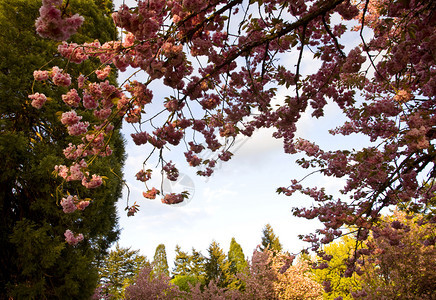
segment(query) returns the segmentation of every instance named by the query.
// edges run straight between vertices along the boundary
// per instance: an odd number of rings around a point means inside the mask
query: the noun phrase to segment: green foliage
[[[343,274],[347,268],[346,261],[354,251],[356,246],[356,241],[351,235],[347,235],[339,240],[324,247],[324,251],[329,255],[334,256],[328,263],[328,267],[324,269],[318,269],[312,270],[315,276],[315,280],[321,284],[325,282],[330,282],[331,291],[323,294],[323,299],[336,299],[337,297],[341,297],[345,300],[349,300],[354,299],[351,294],[354,290],[355,291],[361,287],[361,277],[354,273],[351,277],[344,277]]]
[[[235,289],[242,289],[245,285],[238,279],[236,275],[241,272],[245,271],[248,266],[246,259],[241,246],[236,241],[234,236],[231,241],[229,250],[228,255],[228,260],[230,263],[230,271],[232,274],[232,278],[230,288]]]
[[[230,268],[231,264],[227,258],[224,252],[217,242],[213,241],[210,245],[208,249],[208,256],[205,263],[205,274],[206,272],[205,282],[207,286],[211,281],[215,282],[217,287],[222,288],[226,287],[230,284],[231,280],[231,272]]]
[[[169,277],[169,267],[168,265],[166,252],[164,244],[159,244],[156,249],[153,262],[153,272],[156,274],[164,274]]]
[[[174,267],[172,272],[173,276],[185,276],[189,274],[191,269],[190,266],[190,259],[191,259],[190,255],[186,252],[182,251],[179,245],[176,245],[176,249],[175,250],[176,254],[174,262],[175,267]]]
[[[174,262],[175,266],[172,272],[173,278],[171,282],[179,287],[183,291],[190,291],[190,285],[193,286],[198,283],[203,287],[205,283],[205,259],[203,255],[198,251],[193,248],[191,254],[187,252],[181,250],[180,246],[177,245],[175,250],[176,252],[176,256]]]
[[[242,248],[239,243],[237,243],[234,237],[233,237],[231,241],[229,250],[228,255],[228,260],[230,261],[231,265],[231,269],[233,273],[237,273],[243,271],[247,266],[247,262],[244,254]]]
[[[206,260],[204,256],[198,251],[193,248],[192,249],[190,259],[190,274],[194,276],[203,285],[205,282],[206,271],[205,270],[205,264]]]
[[[33,71],[47,64],[51,66],[56,65],[69,71],[72,75],[89,74],[100,64],[96,61],[79,66],[69,63],[55,54],[57,45],[54,41],[42,39],[36,35],[34,26],[41,0],[0,0],[0,57],[0,158],[0,266],[0,298],[38,299],[53,298],[84,299],[91,295],[97,283],[97,262],[105,255],[108,248],[118,237],[116,210],[115,204],[121,193],[121,169],[124,158],[124,143],[119,133],[114,134],[110,143],[115,155],[103,159],[98,165],[92,165],[91,170],[108,176],[106,188],[92,191],[77,187],[81,197],[95,199],[85,211],[66,215],[59,205],[60,198],[54,192],[60,183],[52,174],[54,165],[65,164],[65,159],[62,150],[73,140],[60,122],[58,111],[67,109],[60,96],[66,89],[53,90],[41,82],[33,83]],[[70,0],[71,8],[85,16],[86,20],[80,34],[74,37],[74,41],[91,41],[98,37],[102,43],[117,36],[108,13],[103,13],[92,1]],[[42,110],[31,108],[28,96],[35,86],[50,98]],[[64,235],[67,228],[84,234],[87,240],[74,247],[66,245]]]
[[[263,251],[266,249],[268,249],[273,251],[278,252],[282,251],[282,246],[280,242],[278,237],[275,235],[272,227],[270,224],[266,224],[263,230],[263,234],[261,243],[260,250]]]
[[[198,284],[202,285],[199,279],[199,278],[193,275],[176,275],[171,281],[171,283],[177,286],[178,286],[181,291],[190,292],[192,287],[196,286]]]
[[[107,287],[106,293],[113,295],[113,298],[118,299],[123,299],[123,294],[124,292],[123,287],[127,286],[133,283],[135,278],[142,268],[150,264],[145,256],[139,254],[139,250],[132,250],[129,248],[122,248],[117,244],[114,250],[110,251],[108,255],[102,262],[99,268],[100,285]]]

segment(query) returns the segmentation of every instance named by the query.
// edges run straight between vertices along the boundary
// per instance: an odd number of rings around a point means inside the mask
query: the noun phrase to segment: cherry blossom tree
[[[138,166],[137,179],[144,183],[144,198],[153,199],[159,195],[164,204],[180,204],[188,195],[168,193],[149,183],[154,171],[150,166],[159,165],[162,172],[169,180],[176,180],[179,174],[178,167],[171,160],[171,149],[184,152],[188,165],[197,168],[199,176],[210,176],[218,162],[232,159],[231,146],[239,136],[251,136],[257,128],[274,128],[273,138],[282,139],[285,152],[305,155],[297,161],[302,167],[327,176],[346,179],[340,198],[327,194],[322,187],[306,187],[301,180],[292,179],[288,187],[279,188],[278,192],[290,196],[298,192],[313,198],[315,205],[294,208],[294,215],[310,219],[318,218],[325,227],[302,238],[312,244],[310,248],[326,259],[321,246],[341,236],[344,228],[354,228],[358,243],[366,240],[385,207],[398,206],[411,211],[427,210],[436,188],[432,181],[436,154],[433,143],[436,136],[435,94],[436,88],[436,14],[436,2],[420,0],[250,0],[214,1],[192,0],[138,0],[135,7],[121,6],[112,16],[115,23],[123,32],[122,40],[79,44],[63,42],[58,51],[72,63],[83,63],[88,60],[99,61],[102,66],[92,74],[84,74],[74,78],[68,74],[68,65],[35,71],[35,79],[70,89],[60,100],[72,108],[62,114],[61,120],[71,135],[82,137],[81,143],[69,147],[65,152],[72,164],[56,166],[55,172],[65,180],[65,188],[74,180],[89,188],[98,188],[105,179],[98,174],[89,174],[89,164],[111,153],[108,143],[115,123],[123,119],[134,127],[133,140],[137,145],[147,145],[149,150],[142,167]],[[371,144],[361,149],[339,149],[326,152],[313,142],[295,136],[298,121],[305,112],[316,118],[324,117],[326,105],[339,106],[347,120],[343,125],[330,131],[334,135],[362,134],[368,137]],[[67,12],[61,0],[44,0],[37,26],[38,32],[45,37],[66,39],[80,23],[81,17]],[[107,75],[117,70],[124,72],[129,66],[137,77],[130,77],[118,87],[105,80]],[[44,109],[45,96],[35,90],[28,100],[35,109]],[[313,73],[303,73],[302,58],[310,52],[317,68]],[[164,100],[154,97],[152,86],[157,82],[169,90]],[[100,121],[92,122],[74,110],[82,106],[94,114]],[[128,215],[133,215],[139,208],[138,204],[127,204]],[[206,160],[203,155],[207,150],[216,154],[216,158]],[[289,94],[283,99],[276,99],[279,88]],[[285,57],[295,57],[295,63],[289,64],[281,60]],[[350,262],[349,270],[355,270],[355,264]],[[356,251],[353,263],[361,253]],[[434,213],[429,220],[434,224]]]
[[[352,294],[356,299],[393,299],[397,298],[406,299],[433,299],[436,295],[436,250],[434,245],[435,233],[433,224],[427,222],[422,224],[422,216],[405,213],[397,210],[394,214],[383,218],[381,224],[374,229],[372,237],[367,243],[367,247],[373,251],[366,259],[359,261],[362,266],[361,289]]]

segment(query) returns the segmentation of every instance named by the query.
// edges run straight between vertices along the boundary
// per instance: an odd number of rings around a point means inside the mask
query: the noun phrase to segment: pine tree
[[[164,274],[169,277],[169,267],[168,265],[166,252],[164,244],[159,244],[156,249],[153,262],[153,272],[156,274]]]
[[[198,251],[192,248],[192,254],[188,254],[188,253],[181,250],[180,246],[176,245],[176,256],[174,262],[175,266],[172,273],[173,275],[172,283],[179,286],[180,290],[188,292],[190,291],[192,286],[194,286],[199,283],[202,286],[204,286],[205,280],[205,268],[204,264],[205,260],[204,256]]]
[[[123,299],[123,287],[132,284],[137,274],[139,274],[140,270],[146,266],[150,265],[145,256],[139,254],[139,250],[132,250],[129,248],[125,248],[121,247],[117,244],[114,250],[110,251],[107,257],[103,260],[102,264],[99,268],[100,286],[106,287],[104,292],[107,294],[111,294],[114,299]]]
[[[186,252],[182,251],[179,245],[176,245],[176,249],[175,250],[176,254],[174,262],[175,267],[173,269],[172,273],[173,277],[177,276],[181,276],[188,275],[190,272],[190,255]]]
[[[114,154],[93,165],[91,171],[108,175],[105,189],[88,190],[77,188],[83,198],[90,197],[95,201],[84,211],[66,215],[62,210],[55,192],[60,182],[51,175],[54,166],[65,163],[63,149],[73,140],[59,120],[58,111],[65,110],[66,106],[61,99],[62,89],[55,91],[39,82],[33,86],[33,71],[47,64],[61,66],[74,75],[91,73],[99,64],[90,62],[80,66],[70,63],[56,55],[57,42],[37,37],[34,26],[41,0],[0,0],[0,24],[2,31],[0,38],[0,224],[0,298],[37,299],[54,298],[85,299],[92,295],[98,280],[97,266],[100,259],[107,253],[107,249],[118,237],[116,210],[115,204],[121,193],[121,169],[124,158],[124,148],[123,141],[118,131],[112,136],[111,144]],[[102,42],[116,38],[116,30],[108,13],[92,1],[70,0],[69,7],[85,16],[86,20],[80,32],[72,40],[78,42],[92,41],[97,38]],[[45,93],[50,99],[45,107],[38,111],[31,106],[27,95],[31,94],[33,87]],[[87,240],[74,247],[65,244],[64,232],[67,228],[83,233]],[[112,7],[112,1],[105,1],[106,8]],[[111,81],[116,82],[113,75]]]
[[[227,258],[224,252],[217,242],[213,241],[210,245],[208,249],[208,256],[205,263],[205,271],[206,275],[205,280],[206,286],[212,281],[214,281],[218,287],[223,288],[228,286],[231,280],[230,263]]]
[[[232,274],[232,278],[230,288],[235,289],[240,289],[243,287],[243,283],[237,278],[237,274],[242,272],[246,269],[248,265],[244,254],[241,246],[236,241],[234,236],[231,241],[229,250],[228,255],[228,260],[230,263],[230,271]]]
[[[266,249],[272,250],[273,251],[278,252],[282,251],[282,246],[280,242],[278,237],[275,235],[272,227],[270,224],[266,224],[263,230],[262,242],[261,243],[260,250],[263,251]]]
[[[190,274],[191,274],[197,278],[199,282],[203,285],[205,282],[206,271],[205,270],[205,265],[206,259],[201,252],[198,251],[194,248],[192,248],[190,259]]]

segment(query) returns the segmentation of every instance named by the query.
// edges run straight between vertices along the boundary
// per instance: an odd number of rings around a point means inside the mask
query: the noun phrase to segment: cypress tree
[[[231,268],[232,272],[236,274],[236,273],[241,272],[247,267],[247,262],[244,254],[242,248],[239,243],[237,243],[234,237],[233,237],[230,244],[228,255],[228,260],[229,260],[231,264]]]
[[[116,210],[115,204],[121,193],[121,169],[124,158],[124,143],[119,132],[112,137],[111,144],[114,154],[93,165],[91,171],[107,175],[106,188],[92,191],[77,187],[82,198],[93,198],[93,202],[85,211],[66,214],[62,211],[55,191],[61,182],[52,176],[54,165],[65,164],[63,150],[73,139],[60,122],[58,111],[66,110],[61,98],[66,89],[53,89],[37,81],[34,86],[51,98],[40,111],[32,107],[27,96],[32,93],[33,81],[33,71],[47,65],[67,69],[74,76],[91,73],[100,64],[91,62],[77,66],[56,55],[57,42],[40,38],[35,32],[34,24],[41,4],[41,0],[0,0],[0,120],[0,285],[0,298],[35,299],[59,298],[70,299],[88,299],[97,285],[99,260],[106,254],[108,248],[118,237]],[[112,2],[105,0],[96,1],[70,0],[69,7],[86,18],[80,32],[71,40],[79,43],[96,39],[104,42],[116,38],[116,30],[107,11],[112,8]],[[86,240],[74,247],[66,244],[64,234],[67,228],[83,233]],[[112,76],[111,81],[115,82],[116,78]]]
[[[168,265],[166,252],[164,244],[159,244],[156,249],[153,262],[153,270],[154,274],[164,274],[169,277],[169,267]]]
[[[228,259],[230,263],[230,271],[232,274],[232,278],[230,288],[235,289],[240,289],[243,287],[243,283],[237,278],[236,274],[243,272],[247,268],[248,264],[246,260],[241,246],[236,241],[234,237],[233,237],[230,244],[228,255]]]

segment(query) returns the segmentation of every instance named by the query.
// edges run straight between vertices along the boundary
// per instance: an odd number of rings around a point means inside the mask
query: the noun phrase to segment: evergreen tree
[[[206,274],[205,267],[206,258],[198,251],[194,248],[192,248],[192,253],[190,257],[190,274],[191,274],[197,278],[199,282],[203,285],[205,282],[205,278]]]
[[[282,251],[282,246],[280,242],[278,237],[275,235],[272,227],[270,224],[266,224],[263,230],[262,242],[261,243],[260,250],[263,251],[266,249],[272,250],[273,251],[278,252]]]
[[[198,282],[202,286],[204,286],[205,280],[205,259],[203,255],[193,247],[191,256],[188,253],[181,250],[180,246],[177,245],[176,248],[175,266],[172,273],[173,274],[173,278],[171,282],[178,286],[183,291],[189,292],[192,286],[195,286]]]
[[[89,167],[91,172],[107,174],[106,189],[87,190],[77,185],[77,190],[83,198],[89,197],[95,201],[84,211],[64,214],[55,191],[61,182],[52,176],[53,167],[66,161],[63,151],[74,138],[69,136],[57,112],[67,110],[60,95],[67,91],[62,89],[53,90],[40,82],[33,83],[33,71],[47,64],[62,66],[75,76],[79,74],[89,74],[100,64],[89,61],[79,67],[55,55],[58,43],[37,37],[34,26],[41,0],[0,0],[0,114],[0,266],[0,299],[14,298],[23,299],[43,299],[50,298],[83,299],[89,298],[96,286],[98,278],[97,268],[99,260],[107,253],[107,249],[118,237],[116,210],[115,204],[121,193],[121,169],[124,158],[124,144],[118,131],[112,136],[111,144],[114,154]],[[73,42],[83,42],[98,39],[102,42],[113,39],[117,33],[107,10],[113,6],[111,1],[88,1],[70,0],[68,8],[81,13],[86,19],[81,31],[73,37]],[[31,106],[28,96],[34,87],[43,92],[50,98],[43,109],[37,110]],[[86,240],[74,247],[65,244],[64,232],[67,228],[84,234]],[[116,82],[113,75],[110,80]]]
[[[155,274],[164,274],[169,277],[169,267],[168,265],[166,252],[164,244],[159,244],[156,249],[153,262],[153,270]]]
[[[248,265],[244,254],[241,246],[236,241],[234,237],[233,237],[231,241],[229,250],[228,255],[228,259],[230,263],[230,270],[232,274],[232,283],[230,284],[230,288],[237,289],[239,289],[243,287],[243,283],[237,278],[237,274],[242,272],[246,269]]]
[[[227,258],[224,252],[217,242],[213,241],[210,245],[208,249],[208,256],[205,263],[205,282],[207,286],[211,281],[214,281],[218,287],[223,288],[228,286],[231,280],[230,263]]]
[[[174,262],[175,267],[173,269],[172,273],[173,277],[178,276],[188,275],[190,272],[190,259],[191,259],[190,255],[186,252],[182,251],[179,245],[176,245],[176,249],[175,250],[176,254]]]
[[[112,250],[104,260],[99,269],[100,285],[106,287],[104,292],[107,294],[111,294],[114,299],[123,299],[124,287],[133,283],[136,275],[139,274],[140,270],[146,266],[150,265],[145,256],[139,254],[139,250],[132,250],[129,248],[122,248],[117,244],[114,250]]]
[[[230,261],[231,265],[231,269],[233,273],[238,273],[243,271],[247,266],[247,262],[244,254],[242,248],[239,243],[237,243],[234,237],[233,237],[231,241],[229,250],[228,255],[228,260]]]

